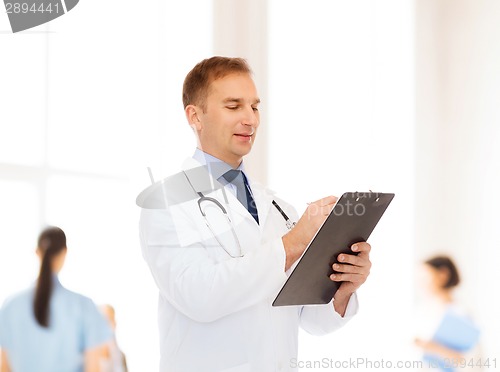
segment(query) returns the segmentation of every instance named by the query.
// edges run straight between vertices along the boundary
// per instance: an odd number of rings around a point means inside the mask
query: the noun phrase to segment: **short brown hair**
[[[460,276],[457,267],[451,258],[447,256],[435,256],[425,261],[425,265],[426,264],[437,270],[447,270],[448,276],[446,283],[444,283],[442,288],[445,289],[456,287],[460,282]]]
[[[187,75],[184,81],[182,97],[184,108],[191,104],[199,105],[205,110],[206,99],[208,95],[209,86],[214,81],[224,77],[232,73],[244,73],[251,74],[252,72],[246,60],[242,58],[234,58],[215,56],[198,63]]]

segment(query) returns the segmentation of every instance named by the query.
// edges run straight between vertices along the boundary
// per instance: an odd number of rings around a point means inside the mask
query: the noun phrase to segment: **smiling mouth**
[[[235,134],[236,136],[245,137],[247,138],[252,137],[253,133],[251,134]]]

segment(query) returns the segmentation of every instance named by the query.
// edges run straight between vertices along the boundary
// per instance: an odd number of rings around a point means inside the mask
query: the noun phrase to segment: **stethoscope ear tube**
[[[229,220],[229,217],[226,210],[222,204],[216,199],[211,197],[208,197],[204,196],[201,192],[197,192],[200,197],[198,200],[198,205],[201,213],[206,219],[206,215],[201,205],[202,202],[207,201],[215,203],[222,211],[226,216]]]

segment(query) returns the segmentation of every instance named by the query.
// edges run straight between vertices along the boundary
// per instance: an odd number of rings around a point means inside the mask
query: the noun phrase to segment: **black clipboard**
[[[303,305],[314,304],[326,304],[330,302],[341,283],[332,281],[329,277],[333,272],[332,264],[338,262],[336,258],[341,252],[353,254],[350,245],[367,240],[394,197],[394,193],[358,192],[350,192],[342,195],[325,221],[309,244],[299,261],[273,302],[273,306]]]

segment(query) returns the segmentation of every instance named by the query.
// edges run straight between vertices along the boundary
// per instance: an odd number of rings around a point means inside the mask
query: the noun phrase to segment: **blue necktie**
[[[253,217],[257,223],[259,223],[258,214],[255,201],[254,200],[246,177],[242,171],[232,169],[225,173],[223,176],[226,180],[236,186],[237,192],[237,197],[240,202],[246,207],[249,212]]]

